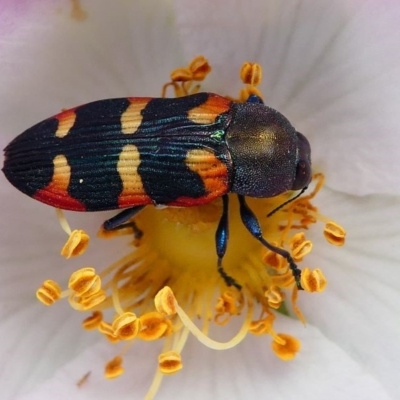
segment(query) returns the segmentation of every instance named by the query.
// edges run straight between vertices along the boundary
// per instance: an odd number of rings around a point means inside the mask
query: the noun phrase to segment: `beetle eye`
[[[305,187],[310,183],[311,179],[311,167],[309,163],[303,160],[302,160],[298,162],[296,172],[295,181],[294,179],[292,190],[299,190]]]

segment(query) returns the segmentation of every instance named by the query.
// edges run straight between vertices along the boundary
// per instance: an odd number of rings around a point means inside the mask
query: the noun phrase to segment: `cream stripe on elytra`
[[[138,168],[140,164],[140,155],[139,151],[137,147],[133,145],[125,145],[120,154],[118,163],[117,164],[117,169],[122,181],[123,189],[121,196],[137,195],[146,194],[143,185],[142,180],[138,172]]]
[[[141,99],[136,97],[131,103],[126,110],[122,113],[121,118],[121,125],[122,133],[127,134],[135,134],[142,122],[143,117],[141,113],[151,99],[145,98]]]

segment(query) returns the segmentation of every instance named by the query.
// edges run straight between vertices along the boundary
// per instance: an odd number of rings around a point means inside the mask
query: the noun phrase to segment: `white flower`
[[[326,293],[299,299],[308,323],[305,329],[296,319],[280,318],[279,330],[292,332],[302,341],[302,351],[293,362],[283,363],[272,356],[266,342],[252,336],[233,350],[216,353],[192,341],[185,348],[185,368],[179,374],[164,380],[158,397],[180,399],[220,398],[325,399],[394,399],[399,397],[398,374],[400,323],[400,276],[399,261],[400,173],[396,160],[400,154],[397,118],[400,101],[400,54],[400,5],[394,1],[261,1],[125,1],[113,2],[90,0],[81,3],[88,17],[82,20],[70,14],[73,2],[60,5],[50,1],[17,3],[9,1],[0,5],[0,115],[2,147],[24,129],[62,109],[103,98],[133,96],[158,96],[171,70],[188,62],[194,55],[204,54],[215,69],[203,88],[217,93],[235,95],[239,87],[238,70],[245,59],[262,64],[264,75],[262,88],[266,103],[279,110],[311,140],[314,167],[326,175],[327,186],[318,198],[318,206],[348,229],[348,240],[345,249],[316,250],[310,258],[313,264],[322,267],[329,283]],[[55,275],[59,281],[66,280],[74,265],[94,264],[114,260],[125,247],[114,243],[93,243],[88,253],[76,261],[60,261],[58,250],[64,238],[50,209],[18,193],[2,175],[0,189],[2,198],[0,322],[1,348],[0,384],[4,398],[69,398],[78,399],[141,398],[145,394],[155,366],[155,346],[135,345],[126,361],[126,374],[118,380],[108,381],[102,377],[104,361],[114,357],[113,349],[93,334],[82,332],[80,319],[63,302],[47,310],[33,296],[42,280]],[[84,220],[87,230],[95,231],[104,218],[97,215],[72,215],[70,221],[73,226]],[[74,383],[89,371],[89,380],[79,388]]]

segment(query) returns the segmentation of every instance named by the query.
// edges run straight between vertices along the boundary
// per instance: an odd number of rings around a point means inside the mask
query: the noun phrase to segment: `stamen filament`
[[[67,234],[67,235],[71,235],[72,231],[68,222],[64,214],[63,210],[57,208],[55,209],[56,211],[57,217],[61,227]]]
[[[246,336],[253,316],[254,307],[252,302],[248,301],[248,308],[245,319],[239,332],[230,340],[226,342],[219,342],[212,339],[205,335],[193,322],[190,318],[180,306],[176,303],[175,305],[177,313],[185,326],[189,329],[192,334],[203,344],[208,347],[215,350],[224,350],[232,348],[239,344]]]
[[[153,400],[159,389],[161,385],[164,376],[160,371],[158,368],[155,373],[154,377],[149,389],[144,398],[144,400]]]

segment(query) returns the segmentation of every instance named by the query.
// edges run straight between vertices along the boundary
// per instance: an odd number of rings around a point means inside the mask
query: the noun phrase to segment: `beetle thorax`
[[[241,103],[233,105],[233,119],[227,131],[226,139],[233,163],[233,180],[231,188],[231,192],[250,197],[272,197],[291,189],[295,177],[298,154],[296,131],[284,116],[276,111],[262,104]]]

